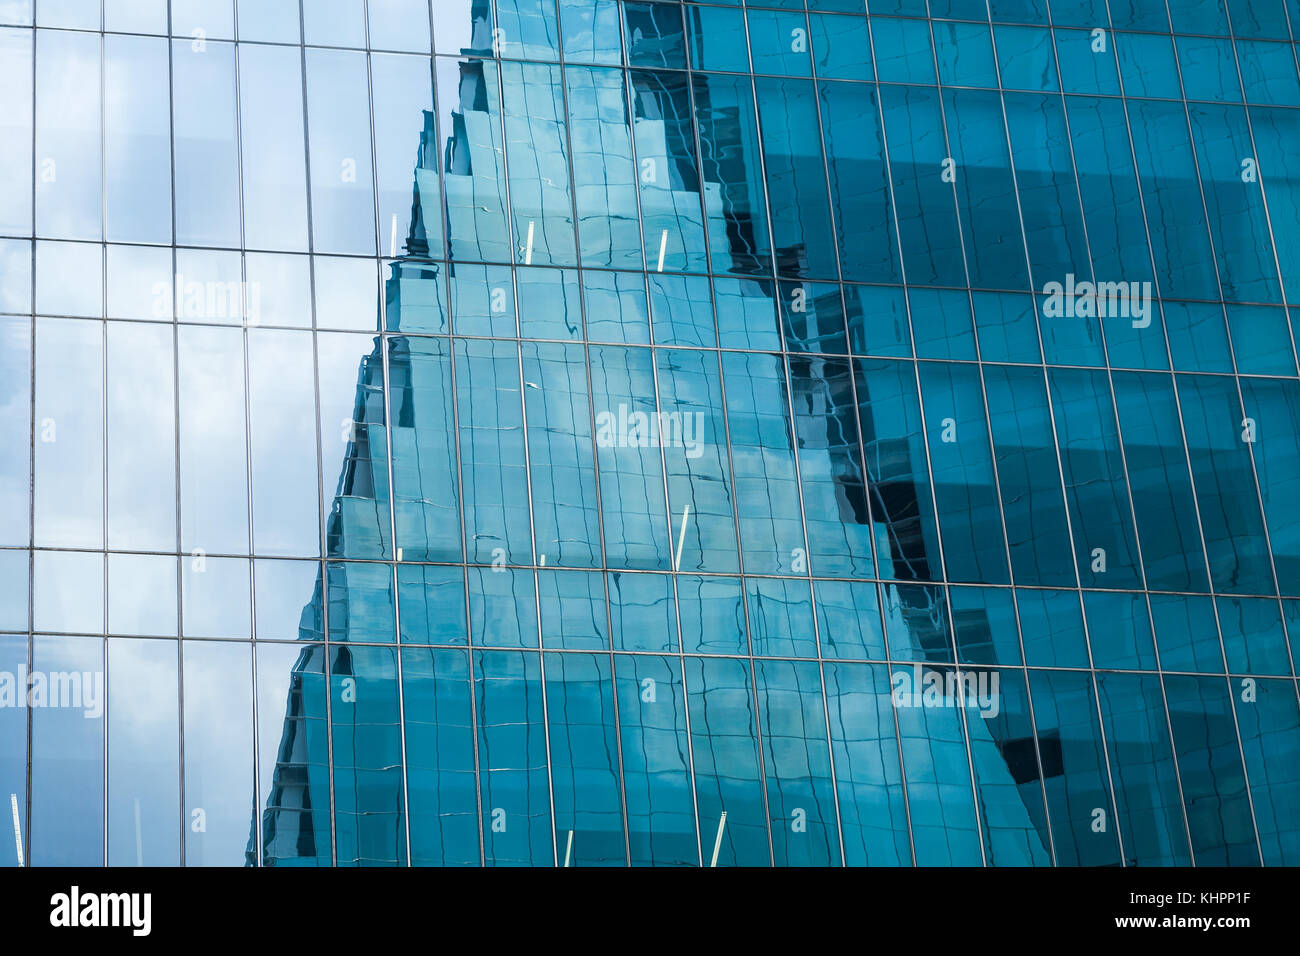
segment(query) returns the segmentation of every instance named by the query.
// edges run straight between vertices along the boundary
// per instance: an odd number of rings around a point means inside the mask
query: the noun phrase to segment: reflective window
[[[36,866],[104,866],[105,746],[106,700],[104,642],[98,639],[63,637],[36,637],[33,642],[33,675],[40,673],[47,706],[31,707],[30,863]],[[28,701],[34,704],[37,683],[33,683]]]
[[[260,644],[255,651],[258,742],[258,773],[257,826],[262,866],[331,864],[331,788],[329,784],[329,730],[327,722],[325,655],[324,647]]]
[[[246,645],[215,642],[185,641],[182,650],[184,709],[185,860],[188,866],[244,865],[256,861],[256,845],[252,846],[253,860],[247,860],[250,830],[256,831],[247,809],[254,799],[252,748],[254,720],[251,649]]]
[[[117,638],[108,641],[108,817],[108,864],[120,866],[174,866],[180,864],[180,805],[178,647],[175,641],[126,640]]]

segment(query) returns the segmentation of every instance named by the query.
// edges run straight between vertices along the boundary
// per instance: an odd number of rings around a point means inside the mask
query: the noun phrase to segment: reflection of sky
[[[163,863],[177,861],[180,812],[176,784],[179,777],[178,674],[177,647],[173,642],[115,639],[108,642],[108,739],[109,767],[108,796],[110,865],[135,865],[137,861]],[[201,805],[189,794],[186,802],[191,806]],[[135,803],[139,801],[138,825]],[[137,856],[137,839],[142,843]]]
[[[251,646],[242,644],[187,642],[184,649],[185,697],[186,798],[187,863],[194,865],[238,865],[243,863],[243,848],[248,835],[252,794],[252,675]],[[206,815],[206,833],[196,834],[193,829],[193,808],[202,808]],[[274,670],[262,679],[274,680]]]
[[[21,819],[26,820],[26,736],[27,712],[17,708],[0,708],[0,820],[5,821],[4,831],[11,830],[8,821],[11,814],[10,795],[16,795]],[[27,638],[20,635],[0,635],[0,670],[16,675],[27,667]],[[12,842],[0,840],[0,866],[14,866],[17,861],[16,848]],[[0,576],[5,572],[3,557],[0,557]]]
[[[30,319],[0,317],[0,430],[9,435],[26,435],[30,426]],[[17,502],[26,500],[30,483],[29,462],[26,455],[0,455],[0,501]],[[0,544],[24,546],[29,542],[29,516],[19,507],[0,507]],[[4,282],[4,274],[0,266],[0,287]]]
[[[87,720],[79,708],[46,708],[31,710],[32,730],[31,812],[30,839],[33,865],[96,865],[102,862],[103,821],[102,817],[104,718]],[[49,672],[104,672],[102,639],[38,637],[34,638],[34,670]],[[165,785],[174,790],[174,778]]]
[[[37,320],[38,363],[36,373],[36,422],[43,439],[35,443],[37,481],[35,491],[36,545],[74,547],[83,546],[102,547],[103,456],[102,383],[102,325],[97,322]]]
[[[31,308],[31,245],[27,241],[0,239],[0,313],[25,313]],[[8,399],[10,390],[17,389],[19,382],[12,376],[5,376],[0,382],[0,400]],[[0,350],[0,356],[12,354],[7,346]]]

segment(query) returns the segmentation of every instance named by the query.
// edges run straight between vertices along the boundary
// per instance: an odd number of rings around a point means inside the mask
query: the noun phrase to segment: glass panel
[[[25,837],[29,834],[27,790],[29,753],[27,731],[29,710],[21,706],[7,706],[0,709],[0,789],[11,795],[11,810],[17,817],[20,830]],[[25,636],[0,636],[0,668],[5,674],[9,695],[19,688],[11,675],[22,674],[26,669],[28,658],[28,641]],[[0,867],[12,867],[25,866],[31,840],[24,839],[24,848],[20,857],[17,845],[0,854]],[[0,552],[0,573],[4,573],[9,580],[8,556],[12,552]]]
[[[338,866],[406,865],[406,824],[397,660],[394,649],[373,647],[333,647],[330,668],[332,749],[332,777]]]
[[[529,459],[532,475],[531,494],[535,548],[540,563],[564,566],[592,567],[600,563],[600,538],[591,413],[585,353],[580,345],[529,343],[522,345]]]
[[[259,792],[256,811],[260,814],[261,861],[264,866],[328,866],[331,862],[331,798],[324,648],[319,645],[305,646],[259,644],[256,649]]]
[[[14,453],[15,449],[32,448],[31,436],[32,420],[30,404],[31,396],[32,324],[31,319],[0,317],[0,440],[11,451],[0,460],[0,544],[23,546],[30,544],[31,512],[31,451]]]
[[[836,776],[846,864],[853,866],[906,866],[912,863],[906,806],[902,785],[897,733],[888,688],[888,669],[882,665],[858,664],[827,664],[824,670],[832,749]]]
[[[317,556],[320,551],[320,531],[315,458],[317,450],[314,429],[302,427],[315,417],[312,344],[309,333],[250,329],[248,336],[250,427],[254,544],[255,553],[277,556]]]
[[[436,339],[398,337],[389,339],[389,389],[393,399],[393,474],[397,545],[406,561],[459,561],[462,557],[462,538],[453,401],[454,396],[449,343]]]
[[[30,146],[33,128],[32,68],[34,31],[0,28],[0,94],[7,106],[0,117],[0,179],[7,183],[26,184],[32,180],[33,158]],[[25,188],[12,188],[0,195],[0,233],[8,235],[32,235],[32,192]],[[7,22],[21,22],[5,4],[0,3],[0,20]],[[30,7],[26,15],[30,24]]]
[[[591,377],[591,395],[595,426],[606,559],[609,567],[668,570],[673,548],[665,521],[663,464],[659,448],[640,439],[651,437],[647,417],[656,413],[655,383],[653,361],[650,350],[594,346],[588,349]],[[632,428],[632,422],[642,416],[647,418],[647,428]]]
[[[46,30],[39,33],[36,45],[36,156],[40,172],[36,184],[36,225],[39,235],[53,238],[99,240],[103,232],[101,175],[102,151],[100,38],[91,34]]]
[[[244,337],[240,330],[183,326],[178,330],[180,399],[181,548],[190,552],[246,554],[249,550],[245,412],[244,407]]]
[[[103,346],[104,326],[100,322],[42,319],[37,322],[35,405],[34,420],[41,436],[35,445],[35,541],[39,546],[103,548],[104,397]]]
[[[676,349],[656,351],[661,412],[677,413],[685,435],[685,424],[690,421],[696,438],[689,449],[685,444],[664,448],[670,522],[678,540],[674,545],[674,568],[701,571],[738,571],[737,536],[722,399],[720,370],[714,353]],[[734,362],[742,363],[745,357],[731,353]]]
[[[327,253],[375,254],[375,229],[374,186],[366,56],[358,52],[313,49],[306,52],[308,116],[310,138],[313,251]],[[264,245],[250,238],[250,244]]]
[[[623,72],[618,70],[578,67],[566,68],[570,139],[573,145],[573,173],[579,232],[581,264],[617,268],[641,268],[642,261],[636,181]]]
[[[689,761],[690,744],[686,727],[686,702],[679,661],[672,657],[615,655],[623,779],[627,809],[627,821],[632,865],[699,865],[701,846],[696,834]]]
[[[480,861],[480,834],[476,792],[475,730],[468,657],[464,651],[439,651],[421,648],[402,648],[401,655],[407,789],[411,801],[410,820],[411,859],[412,865],[478,865]]]
[[[803,527],[784,364],[777,356],[723,353],[722,362],[743,561],[746,571],[761,573],[807,574],[806,562],[799,559],[807,553]]]
[[[183,645],[185,784],[185,858],[187,866],[225,866],[257,863],[255,843],[250,847],[250,834],[256,836],[256,797],[253,790],[253,678],[251,648],[247,645],[212,642],[186,641]]]
[[[170,176],[171,155],[168,86],[157,81],[170,67],[166,40],[129,36],[106,36],[104,42],[104,166],[106,226],[107,239],[134,242],[168,242],[172,239]]]
[[[1091,678],[1087,673],[1030,671],[1030,685],[1057,864],[1063,866],[1086,865],[1114,865],[1120,862],[1118,830],[1114,817],[1104,740]]]
[[[244,243],[251,248],[287,251],[307,250],[307,197],[303,127],[302,67],[299,52],[290,48],[249,44],[242,48],[239,55],[240,115],[244,225]],[[362,175],[357,176],[367,190],[372,187],[367,142]]]
[[[573,207],[569,189],[568,144],[564,106],[564,91],[559,67],[539,64],[503,64],[501,80],[504,88],[505,130],[516,259],[527,265],[567,265],[577,263],[573,223]]]
[[[33,643],[33,664],[29,696],[31,723],[30,863],[34,866],[102,866],[104,862],[105,699],[104,642],[96,639],[56,637],[36,637]],[[38,706],[38,685],[43,689],[44,705]]]
[[[1126,865],[1190,865],[1186,828],[1159,679],[1153,675],[1097,673],[1098,693],[1103,715],[1119,817],[1117,821],[1124,840]]]
[[[715,865],[770,866],[772,849],[768,831],[765,786],[760,761],[751,665],[744,661],[722,657],[702,658],[693,657],[684,659],[693,747],[697,808],[701,845],[718,847]]]
[[[108,641],[108,757],[108,865],[113,866],[178,866],[181,854],[178,646],[176,642],[115,639]]]
[[[1260,848],[1252,817],[1240,743],[1229,697],[1233,686],[1222,678],[1164,675],[1164,686],[1195,860],[1200,865],[1259,865]]]
[[[838,837],[838,812],[832,792],[829,744],[819,668],[815,662],[756,661],[759,714],[762,725],[769,814],[776,865],[841,865]]]
[[[239,145],[234,44],[185,41],[172,42],[173,110],[176,241],[188,244],[231,247],[240,245],[240,205],[235,200],[240,190]]]
[[[621,800],[622,774],[617,756],[619,749],[616,736],[616,712],[610,657],[602,655],[546,653],[544,659],[549,726],[550,762],[555,805],[555,833],[563,849],[563,866],[627,864],[627,837]]]
[[[535,652],[474,652],[474,694],[478,723],[477,741],[484,852],[488,865],[555,865],[555,834],[547,767],[547,739],[545,727],[540,655]]]

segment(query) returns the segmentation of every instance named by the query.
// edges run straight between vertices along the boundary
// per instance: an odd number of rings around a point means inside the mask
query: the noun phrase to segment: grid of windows
[[[1293,323],[1300,314],[1300,2],[1289,0],[795,0],[746,4],[557,0],[0,0],[0,443],[0,782],[16,831],[1,864],[1066,865],[1300,863],[1300,509],[1300,385]]]

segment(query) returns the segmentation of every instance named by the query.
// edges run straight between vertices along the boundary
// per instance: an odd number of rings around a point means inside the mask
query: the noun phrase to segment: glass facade
[[[0,0],[0,811],[13,817],[12,865],[1300,865],[1300,394],[1294,328],[1300,317],[1300,1],[1274,0],[731,0]]]

